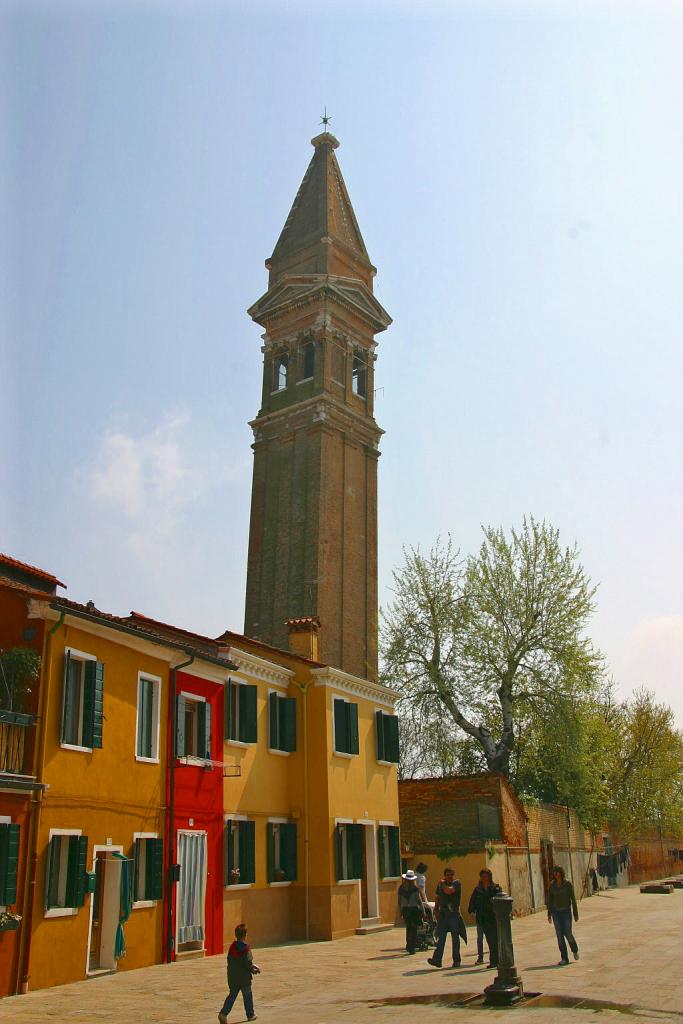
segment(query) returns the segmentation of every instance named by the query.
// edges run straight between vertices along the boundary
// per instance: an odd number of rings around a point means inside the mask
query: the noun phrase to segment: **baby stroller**
[[[417,950],[422,951],[436,947],[436,927],[432,905],[428,903],[423,904],[422,918],[417,930]]]

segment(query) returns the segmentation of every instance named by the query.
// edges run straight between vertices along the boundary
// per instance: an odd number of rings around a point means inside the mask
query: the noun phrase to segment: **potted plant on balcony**
[[[17,647],[6,650],[0,650],[0,721],[12,724],[27,725],[32,723],[33,717],[26,712],[39,675],[41,658],[34,649]]]
[[[17,913],[7,910],[0,912],[0,932],[5,931],[18,930],[22,919],[21,915]]]

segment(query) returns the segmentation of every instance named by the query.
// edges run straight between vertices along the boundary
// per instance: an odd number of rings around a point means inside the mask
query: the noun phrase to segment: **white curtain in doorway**
[[[205,940],[205,905],[207,861],[206,852],[206,835],[202,833],[194,833],[180,832],[178,838],[178,846],[180,869],[180,879],[178,909],[178,944]]]

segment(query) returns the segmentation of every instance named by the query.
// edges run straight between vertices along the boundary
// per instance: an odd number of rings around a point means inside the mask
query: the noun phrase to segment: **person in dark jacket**
[[[572,883],[566,879],[564,869],[556,865],[553,869],[553,880],[549,886],[547,898],[548,922],[554,924],[561,957],[559,965],[564,966],[569,963],[567,943],[571,949],[575,960],[579,959],[578,945],[572,931],[572,915],[575,922],[578,921],[578,908]]]
[[[477,957],[476,964],[484,964],[484,931],[482,921],[482,916],[484,893],[484,888],[481,881],[481,872],[480,874],[480,881],[473,891],[470,898],[468,906],[468,913],[473,914],[476,920],[477,938]]]
[[[444,869],[443,876],[436,888],[435,905],[435,912],[437,919],[437,943],[434,955],[426,961],[437,969],[441,967],[448,934],[451,934],[453,962],[453,967],[459,967],[461,963],[459,926],[460,918],[461,883],[454,876],[453,868],[448,867]]]
[[[496,918],[493,907],[493,899],[502,893],[502,887],[493,881],[491,869],[483,869],[480,873],[480,884],[481,888],[480,899],[480,915],[482,927],[489,950],[489,959],[488,968],[494,968],[498,966],[498,946]]]
[[[411,955],[416,952],[417,942],[417,930],[422,918],[422,899],[417,886],[417,878],[414,872],[410,868],[402,877],[402,882],[398,889],[398,900],[399,910],[406,926],[406,951]]]
[[[246,924],[242,923],[235,927],[235,940],[229,948],[227,956],[227,978],[229,991],[218,1017],[220,1024],[227,1024],[227,1017],[235,1002],[239,993],[242,992],[247,1021],[253,1021],[257,1019],[254,1009],[252,990],[252,978],[254,974],[260,973],[260,969],[253,961],[253,954],[250,947],[246,941],[247,929]]]

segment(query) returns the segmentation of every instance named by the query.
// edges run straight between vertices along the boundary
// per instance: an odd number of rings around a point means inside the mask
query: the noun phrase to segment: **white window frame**
[[[268,752],[275,755],[285,757],[290,757],[293,752],[271,747],[270,742],[271,713],[270,696],[274,693],[280,697],[287,697],[287,690],[285,690],[273,687],[269,687],[267,697],[267,708]],[[279,821],[282,819],[267,819],[270,821]],[[278,714],[278,727],[279,725],[279,712]],[[245,745],[250,747],[250,744]]]
[[[144,671],[138,671],[137,681],[136,721],[135,728],[135,760],[139,762],[160,764],[159,751],[160,725],[161,691],[161,678]],[[140,711],[140,683],[143,679],[153,684],[152,718],[153,725],[152,734],[152,749],[157,751],[155,756],[147,757],[138,753],[138,735]]]
[[[352,759],[360,755],[338,750],[336,746],[336,720],[334,710],[334,702],[338,700],[348,704],[359,703],[356,701],[352,701],[345,697],[334,694],[332,696],[332,714],[333,736],[333,742],[334,752],[336,756],[348,759]],[[359,741],[359,754],[360,752],[360,739]],[[340,823],[344,823],[342,820]]]
[[[248,749],[257,746],[258,742],[248,742],[230,738],[224,736],[224,743],[236,747],[243,749]],[[242,686],[251,685],[247,680],[237,678],[233,676],[229,676],[225,686],[225,694],[224,699],[229,699],[230,691],[229,684]],[[236,723],[236,731],[239,735],[239,706],[240,702],[237,697],[234,722]],[[258,691],[257,689],[257,718],[258,716]]]
[[[246,890],[253,887],[256,883],[240,883],[234,884],[223,884],[224,891]],[[230,813],[225,813],[223,817],[224,821],[224,829],[226,821],[245,821],[249,820],[248,815],[237,813]],[[237,857],[233,857],[233,861],[237,859],[237,867],[239,870],[239,841],[237,847]],[[247,747],[252,744],[246,744]],[[233,835],[233,842],[235,837]]]
[[[81,666],[78,733],[82,737],[83,732],[84,690],[84,664],[88,661],[97,661],[97,656],[66,646],[63,653],[78,662]],[[66,694],[66,686],[63,679],[60,724],[60,748],[68,750],[89,753],[93,753],[93,748],[79,744],[73,744],[62,741],[62,735]]]
[[[395,821],[381,820],[377,824],[377,828],[379,833],[378,838],[378,844],[383,841],[382,838],[382,834],[386,835],[387,834],[379,831],[386,827],[399,827]],[[388,875],[381,877],[381,881],[398,881],[402,876],[400,875],[394,876]],[[388,864],[389,860],[389,856],[388,843],[384,850],[385,860],[385,864]],[[400,848],[399,850],[399,861],[400,859]]]
[[[55,907],[56,908],[44,909],[43,914],[44,918],[56,918],[77,915],[79,908]],[[72,829],[50,828],[48,835],[48,851],[53,837],[60,836],[82,836],[82,829]],[[66,888],[66,877],[68,862],[68,844],[64,844],[64,848],[67,854],[62,850],[59,870],[60,876],[60,883],[59,888],[62,889],[62,870],[64,867],[64,878],[63,887]],[[49,880],[49,868],[50,860],[48,852],[45,873],[45,892],[46,898],[48,893]],[[66,864],[62,863],[66,856]]]
[[[209,762],[196,754],[187,754],[187,753],[177,758],[181,764],[191,765],[204,766]],[[188,691],[181,691],[179,695],[184,698],[186,702],[193,702],[197,704],[207,704],[207,697]],[[185,746],[187,750],[187,733],[185,739]],[[198,718],[197,720],[197,728],[198,726]]]
[[[296,824],[285,817],[268,817],[268,824]],[[282,880],[280,881],[272,881],[268,883],[269,887],[287,887],[293,884],[291,880]],[[274,858],[279,864],[280,856],[280,835],[279,830],[274,834],[276,838],[275,851],[276,856]]]
[[[158,833],[146,832],[133,832],[134,851],[140,848],[135,845],[137,840],[154,839],[159,839]],[[132,903],[132,909],[136,909],[151,908],[156,906],[159,901],[146,899],[138,900],[134,899]],[[146,846],[145,849],[145,872],[146,870]],[[145,876],[143,874],[143,882]]]
[[[345,872],[348,867],[348,840],[346,830],[344,833],[344,840],[342,846],[342,856]],[[335,879],[335,884],[340,885],[355,885],[360,883],[362,879],[356,878],[345,878],[341,879]],[[335,818],[335,832],[338,825],[352,825],[356,823],[353,818]]]

